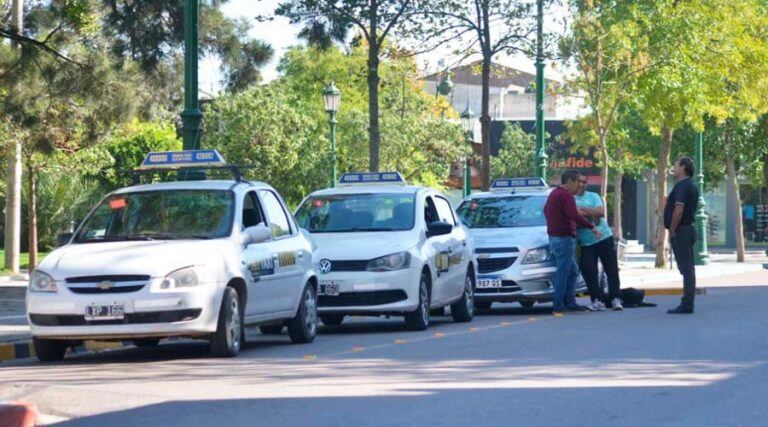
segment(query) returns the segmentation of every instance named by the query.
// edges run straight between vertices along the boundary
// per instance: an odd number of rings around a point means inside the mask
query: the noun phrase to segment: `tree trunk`
[[[764,187],[768,188],[768,153],[763,155],[763,187]]]
[[[614,236],[619,239],[623,239],[622,210],[622,190],[623,174],[621,166],[621,160],[622,152],[621,148],[616,148],[616,158],[617,166],[614,175],[614,196],[613,219],[613,230]]]
[[[369,168],[371,172],[377,172],[379,169],[379,147],[380,141],[379,118],[379,85],[380,81],[379,72],[379,56],[380,46],[377,31],[378,26],[377,1],[373,0],[371,6],[369,51],[367,64],[368,68],[369,116]]]
[[[28,190],[28,226],[29,230],[28,237],[28,245],[29,257],[28,270],[31,271],[36,268],[38,249],[38,234],[37,227],[36,204],[36,172],[31,162],[28,162],[27,168]]]
[[[20,140],[13,140],[7,167],[6,187],[5,225],[4,234],[5,268],[14,273],[19,273],[21,229],[21,190],[22,172],[21,155],[22,149]],[[18,35],[23,27],[23,0],[12,0],[11,30]],[[16,48],[20,50],[20,45],[16,43]]]
[[[665,126],[662,130],[662,139],[661,150],[657,162],[657,222],[656,245],[656,257],[655,264],[656,268],[665,268],[669,249],[667,239],[667,231],[664,226],[663,219],[664,210],[667,194],[667,184],[669,161],[671,150],[673,134],[673,130]]]
[[[738,179],[738,175],[733,157],[731,153],[730,135],[726,132],[725,136],[726,142],[726,147],[725,154],[728,179],[730,186],[733,190],[731,196],[736,206],[735,236],[736,240],[737,262],[745,262],[745,247],[742,212],[742,207],[740,197],[740,189]]]
[[[487,192],[490,187],[490,128],[491,120],[489,110],[489,93],[491,66],[491,59],[490,55],[484,55],[482,66],[482,101],[480,123],[481,121],[482,155],[482,190]]]
[[[607,200],[607,195],[609,168],[609,157],[607,145],[607,138],[605,134],[600,134],[599,139],[599,146],[601,153],[602,158],[601,169],[601,183],[600,194],[603,200]]]

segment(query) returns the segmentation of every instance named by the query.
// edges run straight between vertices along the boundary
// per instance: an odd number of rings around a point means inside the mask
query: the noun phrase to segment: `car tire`
[[[464,287],[461,299],[455,303],[451,305],[451,314],[454,322],[468,322],[472,321],[474,313],[474,282],[472,272],[467,272],[464,283]]]
[[[317,298],[315,288],[309,283],[307,283],[302,293],[301,300],[296,316],[288,322],[288,332],[292,342],[298,344],[309,343],[313,341],[317,332]]]
[[[492,302],[484,301],[479,301],[475,300],[474,304],[476,312],[477,311],[488,311],[490,310],[492,306]]]
[[[259,326],[259,328],[260,332],[264,335],[278,335],[282,334],[284,326],[281,324],[277,325],[267,325]]]
[[[215,332],[209,340],[211,353],[214,357],[232,357],[237,355],[241,349],[242,341],[242,312],[237,292],[233,287],[226,287],[224,293],[218,319],[217,328]]]
[[[63,360],[64,356],[69,345],[67,341],[60,340],[44,339],[33,337],[33,344],[36,356],[37,356],[38,360],[45,362],[54,362]]]
[[[133,342],[136,347],[143,348],[155,347],[159,345],[160,339],[158,338],[143,338],[141,339],[134,339]]]
[[[427,272],[422,272],[419,284],[419,297],[417,309],[415,311],[405,314],[405,320],[406,326],[409,330],[418,331],[424,330],[429,326],[430,308],[429,310],[430,300],[429,288],[428,286],[429,278]]]
[[[320,319],[324,325],[329,326],[337,326],[341,325],[345,317],[344,315],[322,315],[324,316],[320,316]]]
[[[534,306],[535,302],[536,301],[519,301],[519,304],[524,308],[531,308]]]

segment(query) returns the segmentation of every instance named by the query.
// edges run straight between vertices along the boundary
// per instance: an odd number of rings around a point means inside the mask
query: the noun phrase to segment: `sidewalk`
[[[14,280],[8,277],[0,277],[0,361],[31,356],[33,352],[27,324],[24,299],[27,284],[27,280]],[[620,272],[622,288],[632,287],[646,290],[647,295],[672,294],[682,294],[682,278],[675,267],[663,269],[654,268],[655,254],[651,253],[630,254],[627,261],[620,266]],[[768,262],[768,258],[762,251],[748,252],[745,263],[735,263],[735,253],[727,254],[711,253],[709,265],[696,267],[697,279],[724,277],[748,273],[760,274],[765,276],[765,286],[768,286],[768,270],[764,269],[763,264]],[[93,350],[120,347],[121,343],[100,343],[86,342],[84,350]],[[730,286],[727,284],[699,286],[698,290],[704,294],[708,288],[720,286]],[[738,282],[731,285],[738,286]]]

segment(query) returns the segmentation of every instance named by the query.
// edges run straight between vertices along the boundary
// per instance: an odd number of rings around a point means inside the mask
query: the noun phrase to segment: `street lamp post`
[[[436,91],[436,95],[442,95],[447,98],[453,90],[454,85],[449,74],[447,74],[441,78],[440,82],[437,87]],[[444,105],[441,109],[441,117],[445,120],[445,108]]]
[[[706,265],[709,261],[708,257],[707,238],[706,230],[708,217],[706,213],[706,203],[704,197],[703,151],[703,135],[700,131],[696,136],[695,140],[696,144],[696,181],[699,193],[699,197],[695,219],[696,227],[698,238],[696,242],[694,258],[695,265]]]
[[[336,114],[339,108],[341,95],[339,90],[332,81],[323,91],[324,107],[329,116],[329,136],[331,147],[331,153],[330,158],[331,166],[330,187],[335,187],[337,180],[336,151],[335,142],[335,128],[338,123],[336,119]]]
[[[198,0],[185,0],[184,16],[185,20],[184,29],[185,38],[184,61],[184,109],[181,114],[182,126],[183,150],[199,150],[202,131],[201,121],[203,112],[199,109],[198,96]],[[203,179],[204,175],[201,170],[187,169],[182,172],[181,179]]]
[[[547,158],[544,134],[545,133],[544,122],[544,102],[545,90],[543,44],[543,0],[537,0],[537,41],[536,64],[536,163],[535,168],[537,176],[542,177],[546,182],[547,174]]]
[[[475,123],[475,114],[470,107],[468,103],[465,111],[461,113],[460,117],[462,122],[462,126],[470,149],[470,154],[463,159],[463,197],[467,197],[471,192],[471,178],[469,164],[469,159],[472,152],[472,141]]]

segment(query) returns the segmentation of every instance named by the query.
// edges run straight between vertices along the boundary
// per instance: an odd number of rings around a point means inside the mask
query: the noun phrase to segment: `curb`
[[[7,427],[34,427],[38,425],[40,420],[39,414],[35,405],[30,403],[22,402],[0,402],[0,426]]]
[[[32,340],[21,342],[0,344],[0,363],[7,361],[30,358],[36,356]],[[84,341],[83,344],[68,348],[67,354],[81,354],[91,352],[95,352],[107,350],[116,350],[134,346],[131,341],[114,342],[104,341]],[[6,425],[0,422],[1,427]]]
[[[683,288],[655,288],[653,289],[642,289],[645,293],[646,296],[656,296],[683,295]],[[701,288],[696,288],[695,295],[707,295],[707,290],[706,286]]]

